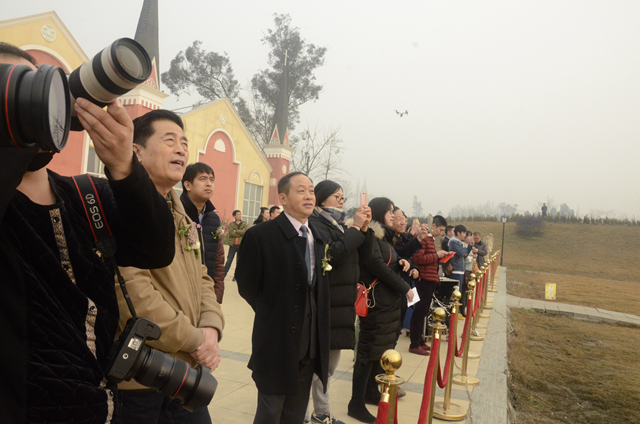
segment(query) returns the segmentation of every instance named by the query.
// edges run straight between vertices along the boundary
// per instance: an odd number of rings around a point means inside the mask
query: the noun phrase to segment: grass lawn
[[[503,264],[508,270],[508,292],[515,296],[534,299],[544,299],[544,288],[546,283],[556,283],[558,302],[594,307],[636,315],[640,315],[640,227],[602,225],[546,223],[543,237],[527,238],[516,236],[516,223],[506,223]],[[501,248],[502,223],[492,222],[465,222],[464,226],[473,231],[480,231],[483,236],[490,233],[494,235],[494,251]]]
[[[640,327],[589,322],[558,315],[545,314],[519,309],[510,309],[510,319],[512,330],[508,337],[509,389],[516,416],[513,422],[520,424],[565,423],[596,424],[640,423],[640,363],[637,356],[640,351]],[[525,238],[515,235],[516,223],[506,223],[503,264],[507,269],[507,292],[515,296],[543,300],[545,283],[556,283],[558,302],[606,309],[640,316],[640,231],[640,227],[546,223],[544,235],[536,238]],[[485,222],[464,223],[469,230],[495,235],[494,251],[500,249],[503,223]]]
[[[513,330],[508,339],[508,359],[511,376],[510,383],[511,403],[517,413],[514,422],[519,424],[558,423],[603,424],[640,423],[640,366],[637,361],[640,348],[640,327],[587,322],[563,316],[538,313],[519,309],[512,309],[510,317]]]

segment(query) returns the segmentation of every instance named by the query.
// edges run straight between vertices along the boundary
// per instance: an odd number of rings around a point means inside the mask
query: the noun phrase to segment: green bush
[[[516,224],[516,235],[524,237],[538,237],[544,235],[545,223],[541,216],[522,216],[517,219]]]

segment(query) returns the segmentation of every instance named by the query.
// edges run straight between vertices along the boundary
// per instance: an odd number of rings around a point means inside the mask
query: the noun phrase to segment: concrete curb
[[[471,400],[466,424],[477,424],[481,423],[508,424],[508,394],[507,377],[508,373],[507,354],[507,329],[508,321],[507,317],[506,286],[506,268],[502,267],[498,276],[497,292],[493,297],[493,305],[483,345],[482,352],[476,377],[480,380],[479,386],[475,387],[471,394]]]
[[[569,316],[578,319],[594,322],[621,323],[640,325],[640,316],[596,308],[560,303],[552,301],[545,301],[521,298],[510,295],[506,295],[506,305],[511,308],[520,308],[534,310],[540,312]],[[503,273],[501,272],[499,283],[503,277]],[[504,274],[505,281],[506,283],[506,274]]]

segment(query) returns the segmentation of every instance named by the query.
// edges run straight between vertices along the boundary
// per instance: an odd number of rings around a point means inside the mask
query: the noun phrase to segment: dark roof
[[[157,73],[160,74],[159,65],[159,35],[158,12],[158,0],[144,0],[144,1],[134,39],[140,43],[145,48],[151,59],[155,58]]]

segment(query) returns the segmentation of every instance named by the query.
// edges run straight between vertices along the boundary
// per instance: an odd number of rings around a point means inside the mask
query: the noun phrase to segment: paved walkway
[[[480,319],[479,333],[485,336],[484,341],[470,341],[470,351],[480,354],[480,358],[468,361],[468,375],[477,377],[481,382],[477,387],[452,385],[452,402],[467,410],[467,418],[459,423],[472,424],[507,424],[509,412],[508,399],[507,329],[508,325],[507,307],[532,309],[538,311],[565,315],[584,320],[609,323],[622,322],[640,325],[640,317],[622,313],[554,302],[518,298],[506,294],[506,268],[502,267],[498,276],[497,293],[489,293],[488,301],[494,308],[485,311],[490,317]],[[256,408],[257,392],[247,365],[251,352],[251,336],[254,314],[246,302],[239,296],[236,283],[231,280],[234,267],[225,282],[226,288],[222,306],[226,321],[224,336],[220,344],[222,363],[214,373],[219,382],[218,389],[209,408],[214,423],[235,424],[252,424]],[[409,339],[404,333],[400,338],[396,348],[403,356],[403,364],[396,374],[407,380],[403,387],[408,394],[398,402],[398,417],[401,424],[417,423],[422,397],[425,376],[429,357],[408,353]],[[330,382],[329,390],[332,413],[347,424],[359,424],[359,422],[347,416],[347,405],[350,399],[353,362],[353,352],[344,349],[336,372]],[[444,364],[447,352],[447,344],[443,341],[439,360]],[[463,358],[455,358],[454,374],[460,374]],[[436,402],[443,402],[444,390],[438,388],[436,392]],[[458,325],[458,337],[461,337],[463,325]],[[376,414],[376,407],[368,406],[371,413]],[[433,423],[446,422],[434,418]]]
[[[601,309],[561,303],[553,301],[547,301],[519,298],[511,295],[507,295],[507,306],[510,307],[528,309],[542,312],[565,315],[584,320],[599,322],[615,323],[620,322],[640,325],[640,317],[635,315],[628,314]]]
[[[226,288],[222,307],[225,315],[226,325],[220,345],[222,361],[220,367],[213,373],[220,384],[209,408],[214,423],[235,424],[252,424],[256,408],[257,392],[247,365],[251,352],[251,337],[254,315],[247,303],[239,296],[236,283],[232,281],[233,267],[225,281]],[[488,312],[497,319],[481,319],[480,324],[488,324],[488,328],[478,330],[482,334],[486,332],[485,341],[471,341],[470,351],[481,354],[481,359],[470,359],[468,363],[468,375],[480,378],[480,385],[473,387],[452,385],[452,402],[469,411],[469,424],[506,424],[507,408],[506,353],[506,279],[501,275],[496,295],[490,294],[489,301],[493,299],[494,309]],[[417,423],[429,357],[408,353],[409,337],[403,334],[400,338],[396,349],[402,354],[403,364],[396,374],[408,381],[402,386],[408,394],[399,400],[398,409],[399,423],[404,424]],[[332,413],[347,424],[361,424],[347,415],[347,405],[350,400],[353,362],[353,352],[344,349],[336,372],[330,382],[329,390]],[[443,341],[439,359],[443,365],[446,358],[447,344]],[[460,374],[462,358],[455,359],[454,375]],[[436,392],[436,402],[443,402],[444,390],[438,388]],[[377,407],[368,406],[371,413],[376,414]],[[461,338],[463,325],[458,325],[458,331]],[[446,423],[434,418],[433,423]]]

